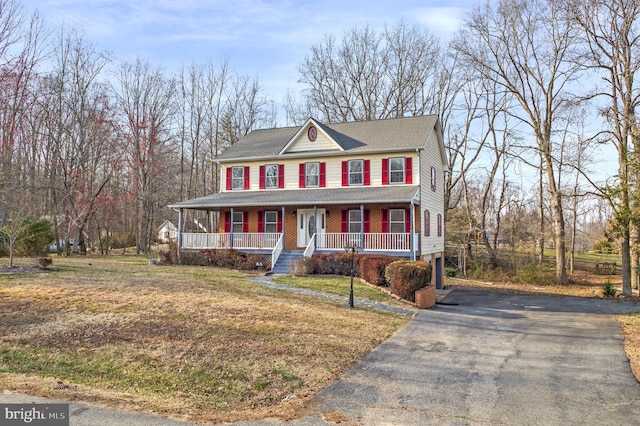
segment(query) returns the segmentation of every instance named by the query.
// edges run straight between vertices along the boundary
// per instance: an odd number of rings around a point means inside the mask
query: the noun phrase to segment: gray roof
[[[329,124],[324,124],[313,119],[309,120],[319,127],[344,150],[351,154],[362,152],[379,152],[416,149],[424,146],[431,131],[438,121],[438,117],[434,115],[367,121],[363,121]],[[258,158],[276,157],[301,128],[301,126],[291,127],[256,130],[251,132],[235,144],[231,146],[220,155],[219,159],[223,161]],[[322,155],[322,152],[314,152],[314,155]],[[327,155],[336,153],[324,151]]]
[[[419,201],[416,197],[418,189],[418,185],[403,185],[391,186],[379,187],[356,187],[308,189],[256,191],[231,191],[214,194],[169,205],[170,208],[181,208],[205,210],[216,210],[223,207],[259,207],[331,205],[350,205],[364,203],[408,203],[412,201],[419,205]]]

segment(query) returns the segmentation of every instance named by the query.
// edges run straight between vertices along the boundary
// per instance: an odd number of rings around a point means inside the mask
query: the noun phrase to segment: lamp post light
[[[354,308],[354,295],[353,291],[354,269],[354,261],[355,253],[360,251],[360,247],[355,244],[356,243],[352,243],[344,246],[345,253],[352,252],[351,263],[351,280],[350,285],[349,304],[349,308]]]

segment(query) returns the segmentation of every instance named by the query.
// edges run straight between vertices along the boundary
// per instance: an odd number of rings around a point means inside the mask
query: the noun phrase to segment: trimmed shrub
[[[386,278],[390,283],[390,291],[399,297],[408,301],[415,302],[415,291],[420,289],[430,284],[431,278],[431,266],[428,262],[418,261],[415,262],[406,260],[399,260],[389,264],[386,269]]]
[[[314,254],[313,257],[316,265],[315,270],[317,274],[326,275],[341,275],[345,276],[351,274],[351,253],[337,252],[339,253],[325,254]],[[360,255],[355,255],[354,260],[354,275],[358,277]]]
[[[289,273],[294,276],[306,276],[311,275],[315,272],[316,264],[313,258],[304,256],[295,260],[295,262],[291,265]]]
[[[386,278],[385,274],[386,266],[397,260],[397,257],[382,255],[362,255],[359,264],[359,276],[369,283],[379,286],[388,287],[389,283]]]

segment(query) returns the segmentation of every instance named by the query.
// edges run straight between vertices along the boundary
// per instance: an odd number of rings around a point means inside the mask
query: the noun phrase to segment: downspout
[[[414,261],[416,260],[414,245],[415,223],[414,225],[415,217],[415,211],[414,213],[415,206],[412,198],[410,205],[410,234],[409,245],[411,253],[411,260]]]

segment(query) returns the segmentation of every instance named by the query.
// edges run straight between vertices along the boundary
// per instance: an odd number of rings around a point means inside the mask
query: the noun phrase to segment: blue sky
[[[238,0],[22,0],[26,10],[38,9],[42,17],[52,28],[57,29],[63,24],[67,28],[75,28],[83,31],[87,39],[98,48],[112,52],[118,60],[132,61],[139,56],[168,71],[178,70],[182,64],[211,62],[217,64],[227,57],[232,68],[242,74],[258,77],[266,94],[279,103],[288,89],[296,90],[297,66],[309,52],[311,46],[321,40],[325,33],[340,38],[345,30],[367,25],[380,31],[386,25],[394,25],[403,18],[408,24],[422,25],[434,33],[446,37],[456,29],[476,1],[472,0],[427,1],[413,0],[380,1],[344,0]]]

